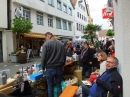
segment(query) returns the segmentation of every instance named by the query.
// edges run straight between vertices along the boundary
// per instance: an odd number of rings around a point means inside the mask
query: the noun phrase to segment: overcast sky
[[[107,19],[102,19],[102,10],[104,7],[104,6],[107,2],[107,0],[85,0],[88,1],[88,5],[89,3],[91,17],[93,18],[93,23],[95,24],[102,25],[102,29],[108,29],[108,24]]]

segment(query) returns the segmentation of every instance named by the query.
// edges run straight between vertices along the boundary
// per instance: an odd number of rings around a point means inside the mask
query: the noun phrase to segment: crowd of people
[[[49,32],[48,31],[45,35],[46,41],[43,45],[41,49],[42,54],[41,55],[41,63],[43,71],[44,72],[46,68],[46,75],[48,87],[48,97],[53,97],[53,84],[54,80],[56,81],[57,91],[57,97],[59,97],[62,92],[61,84],[62,78],[62,73],[64,69],[63,70],[66,60],[66,56],[71,57],[72,57],[73,54],[77,54],[79,57],[81,62],[82,68],[83,66],[82,72],[82,76],[89,78],[89,83],[90,81],[91,85],[87,86],[84,84],[82,84],[82,97],[109,97],[111,96],[107,96],[109,91],[113,96],[111,97],[119,97],[120,94],[122,90],[122,78],[118,72],[117,69],[117,67],[119,63],[118,59],[115,56],[115,49],[114,44],[115,44],[114,40],[112,40],[110,41],[107,37],[106,42],[102,41],[95,41],[94,43],[90,42],[71,42],[63,43],[60,41],[53,38],[53,34]],[[99,62],[100,60],[100,69],[95,71],[96,72],[92,72],[92,69],[93,59],[95,56]],[[86,75],[86,70],[88,73],[87,77]]]

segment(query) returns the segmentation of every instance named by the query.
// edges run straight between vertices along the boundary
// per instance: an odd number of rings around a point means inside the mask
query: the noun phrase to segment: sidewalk
[[[41,62],[41,58],[33,58],[31,59],[30,59],[28,63],[23,64],[15,63],[10,63],[12,62],[8,63],[3,63],[5,62],[1,63],[0,64],[0,70],[9,69],[10,69],[10,74],[8,76],[9,78],[12,74],[13,76],[21,67],[25,67],[30,66],[34,64],[36,63],[34,62],[40,63]]]

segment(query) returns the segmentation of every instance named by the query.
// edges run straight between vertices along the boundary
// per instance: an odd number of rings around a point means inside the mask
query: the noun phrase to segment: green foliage
[[[19,50],[15,52],[14,51],[10,53],[13,55],[17,55],[21,54],[21,50]]]
[[[84,34],[89,34],[87,35],[82,36],[86,39],[91,39],[92,43],[93,42],[93,38],[96,38],[96,33],[94,32],[99,31],[102,29],[100,25],[94,24],[96,25],[92,24],[88,24],[85,28],[84,30],[85,30]]]
[[[11,51],[11,54],[15,54],[14,50],[12,53]]]
[[[113,30],[111,30],[109,29],[106,34],[108,36],[114,36],[114,34]]]
[[[23,19],[17,18],[19,19],[15,19],[12,21],[14,21],[13,25],[15,26],[10,29],[14,32],[21,33],[27,33],[31,32],[32,27],[33,28],[32,24],[29,20]]]
[[[16,56],[17,55],[21,54],[21,50],[19,50],[16,52]]]

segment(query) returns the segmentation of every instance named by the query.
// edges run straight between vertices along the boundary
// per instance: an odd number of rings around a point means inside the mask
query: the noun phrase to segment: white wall
[[[70,0],[62,0],[62,11],[58,9],[57,8],[57,0],[53,0],[55,1],[54,3],[54,7],[53,7],[49,5],[48,4],[48,0],[44,0],[44,2],[43,2],[39,0],[13,0],[12,13],[12,18],[14,18],[14,14],[15,8],[17,8],[23,6],[29,8],[30,8],[31,12],[31,22],[33,23],[33,27],[32,32],[39,33],[44,33],[48,32],[48,31],[53,33],[55,35],[71,36],[74,36],[74,32],[73,23],[74,20],[73,15],[74,15],[73,8],[71,4]],[[72,31],[67,30],[63,30],[63,25],[62,25],[62,29],[57,29],[56,26],[56,17],[58,17],[65,20],[72,22]],[[36,20],[37,22],[36,17],[36,12],[39,11],[43,13],[43,19],[44,23],[43,27],[42,25],[37,25]],[[63,11],[63,4],[64,2],[67,6],[67,11],[69,6],[70,7],[72,8],[72,16],[68,14]],[[52,15],[53,17],[53,27],[48,27],[48,21],[47,17],[48,15]],[[61,19],[61,21],[61,25],[63,22]]]
[[[84,26],[85,29],[85,27],[88,23],[88,19],[86,7],[84,0],[83,1],[83,2],[79,4],[82,4],[85,8],[85,12],[83,9],[82,10],[80,6],[79,8],[78,1],[79,1],[81,0],[77,0],[75,7],[75,22],[74,20],[75,24],[75,35],[78,36],[76,35],[81,36],[83,36],[83,31],[77,31],[77,23],[83,26]],[[85,22],[83,18],[83,20],[81,19],[79,18],[81,17],[77,17],[77,13],[78,11],[80,16],[80,14],[86,17],[87,19]]]
[[[114,18],[114,22],[115,36],[115,47],[116,55],[120,62],[119,69],[120,67],[120,72],[122,76],[123,80],[123,97],[129,97],[130,95],[130,91],[129,93],[130,87],[129,88],[130,76],[130,18],[129,20],[130,13],[129,8],[130,10],[130,0],[117,0],[117,4],[115,1],[115,0],[114,1],[114,14],[115,14]]]
[[[3,50],[3,62],[8,62],[6,61],[10,60],[10,58],[9,53],[10,55],[13,50],[13,35],[11,31],[9,30],[3,30],[2,34],[2,38]]]
[[[7,0],[0,0],[0,28],[7,28]]]

